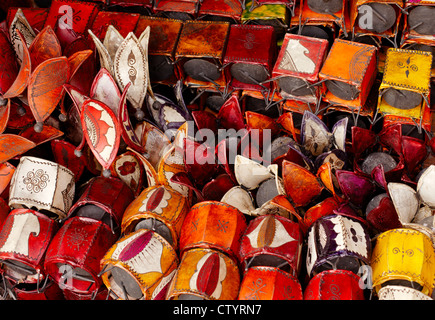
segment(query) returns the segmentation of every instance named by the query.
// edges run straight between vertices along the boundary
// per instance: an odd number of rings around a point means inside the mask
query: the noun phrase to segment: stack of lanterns
[[[107,292],[99,275],[100,269],[99,262],[107,251],[119,237],[119,228],[122,216],[126,207],[133,199],[133,192],[125,183],[116,178],[106,178],[101,176],[90,179],[77,201],[71,208],[68,215],[62,223],[60,228],[52,240],[47,250],[44,264],[45,268],[50,275],[59,285],[67,299],[76,299],[105,298]]]
[[[298,278],[301,267],[301,255],[303,240],[303,235],[298,223],[279,215],[271,214],[265,214],[254,219],[250,222],[242,239],[239,256],[241,263],[244,267],[244,271],[243,280],[240,288],[239,299],[244,300],[303,300],[302,288]]]
[[[215,201],[204,201],[196,204],[191,208],[184,221],[180,236],[180,249],[181,261],[167,294],[167,299],[194,299],[233,300],[237,298],[240,282],[240,276],[237,257],[241,237],[246,227],[245,217],[239,210],[227,204]]]
[[[103,280],[113,298],[128,300],[151,299],[164,299],[169,284],[179,264],[178,253],[180,232],[183,221],[189,209],[188,199],[165,185],[157,185],[146,188],[126,209],[122,222],[122,236],[107,252],[101,262],[101,272]]]
[[[8,15],[0,25],[1,62],[0,93],[0,298],[13,299],[225,300],[277,299],[296,300],[433,299],[435,283],[434,218],[435,140],[431,128],[431,89],[434,36],[432,20],[433,3],[425,1],[317,0],[284,1],[276,0],[223,0],[183,1],[117,0],[86,2],[70,0],[53,0],[48,8],[13,8],[8,0],[0,6]]]
[[[74,174],[68,169],[53,162],[38,158],[25,156],[21,158],[14,174],[10,192],[9,205],[14,208],[5,221],[1,233],[3,241],[1,252],[5,281],[14,289],[12,296],[18,299],[58,299],[64,296],[73,299],[87,299],[99,297],[105,297],[103,284],[99,276],[99,261],[108,249],[118,239],[120,219],[125,208],[133,199],[133,192],[120,179],[99,177],[92,178],[85,187],[77,202],[73,205],[75,190]]]
[[[58,231],[59,226],[56,220],[65,218],[73,202],[75,191],[74,174],[68,169],[56,163],[35,157],[22,157],[13,177],[13,182],[9,197],[9,205],[12,209],[2,224],[0,257],[2,262],[3,281],[8,284],[4,288],[4,297],[10,294],[17,299],[36,299],[40,296],[44,296],[48,299],[58,299],[62,296],[62,292],[50,276],[49,271],[46,266],[46,253]]]

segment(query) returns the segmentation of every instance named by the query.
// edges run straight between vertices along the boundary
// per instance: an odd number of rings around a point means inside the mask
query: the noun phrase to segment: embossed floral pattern
[[[78,251],[82,246],[84,244],[88,242],[87,237],[88,239],[88,234],[85,229],[86,228],[76,228],[72,230],[72,231],[68,236],[67,242],[69,246],[73,248]]]
[[[46,172],[41,169],[39,169],[35,171],[37,172],[31,171],[30,170],[24,178],[22,182],[26,185],[26,189],[29,191],[37,193],[42,191],[43,189],[47,187],[49,180],[49,176]]]

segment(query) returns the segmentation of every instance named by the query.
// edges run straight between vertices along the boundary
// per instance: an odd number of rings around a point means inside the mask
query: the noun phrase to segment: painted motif
[[[119,124],[112,110],[102,103],[95,100],[89,99],[83,105],[81,116],[82,125],[85,129],[85,137],[91,150],[104,169],[108,169],[112,163],[118,151],[120,140],[120,131]]]

